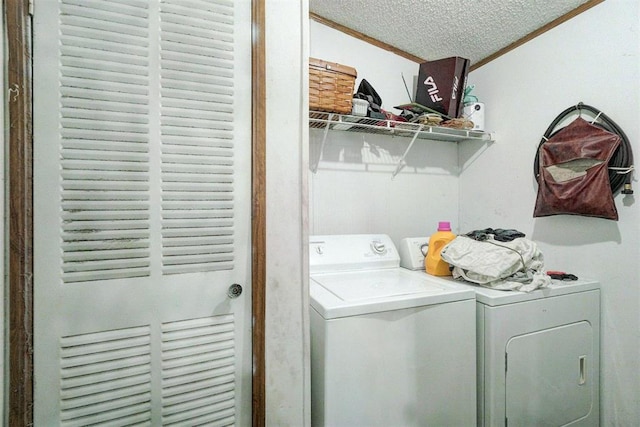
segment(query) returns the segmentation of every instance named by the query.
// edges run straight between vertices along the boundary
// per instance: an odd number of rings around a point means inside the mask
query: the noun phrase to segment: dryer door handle
[[[583,355],[579,357],[579,378],[578,385],[584,385],[586,382],[586,355]]]

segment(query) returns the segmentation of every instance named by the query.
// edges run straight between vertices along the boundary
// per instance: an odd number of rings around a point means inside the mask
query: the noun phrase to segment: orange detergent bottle
[[[457,236],[451,232],[450,222],[441,221],[438,225],[438,231],[431,236],[429,241],[428,250],[425,260],[425,269],[427,273],[436,276],[448,276],[452,275],[449,264],[442,260],[441,256],[441,252],[444,246],[455,238]]]

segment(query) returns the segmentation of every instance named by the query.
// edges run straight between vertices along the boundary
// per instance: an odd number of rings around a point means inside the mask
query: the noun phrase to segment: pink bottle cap
[[[450,222],[446,221],[442,221],[438,223],[438,231],[451,231],[451,229]]]

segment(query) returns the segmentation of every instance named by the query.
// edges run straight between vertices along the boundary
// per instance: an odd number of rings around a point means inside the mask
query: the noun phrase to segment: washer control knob
[[[374,253],[381,255],[385,254],[387,251],[386,247],[383,242],[377,241],[373,241],[371,244],[371,249],[372,249]]]

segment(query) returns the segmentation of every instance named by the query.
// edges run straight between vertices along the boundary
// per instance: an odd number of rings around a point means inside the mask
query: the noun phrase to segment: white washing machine
[[[472,426],[476,424],[476,359],[475,294],[471,288],[454,283],[437,283],[422,274],[399,268],[399,254],[387,235],[336,235],[332,236],[313,236],[310,240],[311,358],[312,426],[435,426],[439,425]]]
[[[478,340],[478,425],[489,426],[599,426],[600,291],[598,282],[592,281],[553,281],[551,286],[528,293],[496,290],[476,287]]]

